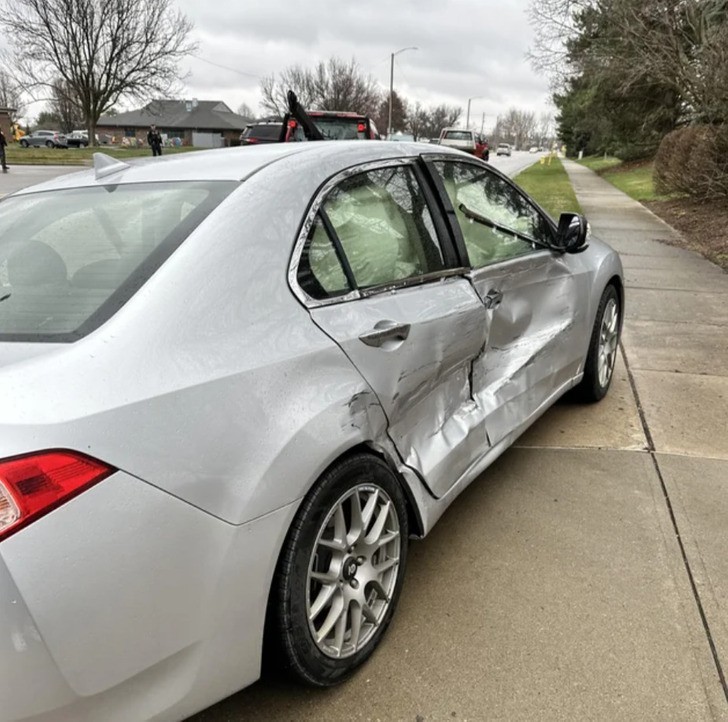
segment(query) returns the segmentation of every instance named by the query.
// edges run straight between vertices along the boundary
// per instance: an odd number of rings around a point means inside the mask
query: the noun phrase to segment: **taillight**
[[[297,126],[297,121],[292,119],[288,121],[288,128],[293,129],[295,129]]]
[[[358,132],[364,132],[366,129],[366,127],[364,123],[359,123],[357,128]]]
[[[115,469],[101,462],[71,451],[44,451],[21,457],[0,461],[0,541],[66,502],[113,473]]]

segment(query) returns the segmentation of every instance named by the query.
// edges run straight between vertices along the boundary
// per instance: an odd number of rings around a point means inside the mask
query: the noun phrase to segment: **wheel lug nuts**
[[[359,585],[359,583],[356,579],[352,579],[350,583],[352,588],[354,589],[358,589]]]
[[[356,560],[357,565],[361,566],[366,560],[364,556],[358,556]]]

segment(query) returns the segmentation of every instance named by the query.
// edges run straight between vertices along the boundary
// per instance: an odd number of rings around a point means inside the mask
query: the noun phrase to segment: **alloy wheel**
[[[308,569],[306,606],[309,628],[317,648],[326,656],[337,659],[352,656],[362,649],[377,631],[389,608],[397,583],[401,541],[399,520],[392,500],[383,489],[375,485],[363,484],[348,490],[335,504],[322,524],[315,541]]]

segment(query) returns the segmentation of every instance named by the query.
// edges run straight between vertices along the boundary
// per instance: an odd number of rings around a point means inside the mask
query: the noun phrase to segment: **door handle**
[[[410,331],[410,324],[403,323],[399,323],[392,321],[380,321],[375,326],[373,330],[358,337],[364,344],[374,347],[381,347],[387,340],[403,341],[407,339]]]
[[[495,290],[490,290],[484,299],[484,302],[486,309],[494,309],[499,306],[503,299],[503,293],[499,291]]]

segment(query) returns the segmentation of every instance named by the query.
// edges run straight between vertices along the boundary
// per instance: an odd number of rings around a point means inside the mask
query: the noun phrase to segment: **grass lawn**
[[[101,152],[116,158],[123,159],[136,157],[151,156],[151,151],[148,147],[128,148],[109,146],[101,146],[97,148],[71,148],[65,149],[55,148],[24,148],[14,143],[8,146],[6,150],[8,165],[66,165],[77,166],[90,165],[92,157],[94,152]],[[201,150],[189,147],[163,148],[163,154],[169,154]]]
[[[582,212],[568,177],[559,158],[553,158],[550,165],[537,163],[520,173],[514,180],[546,210],[557,220],[562,212]]]
[[[616,157],[599,155],[600,156],[589,156],[585,157],[581,160],[575,161],[580,164],[598,173],[604,170],[620,165],[622,161]]]

